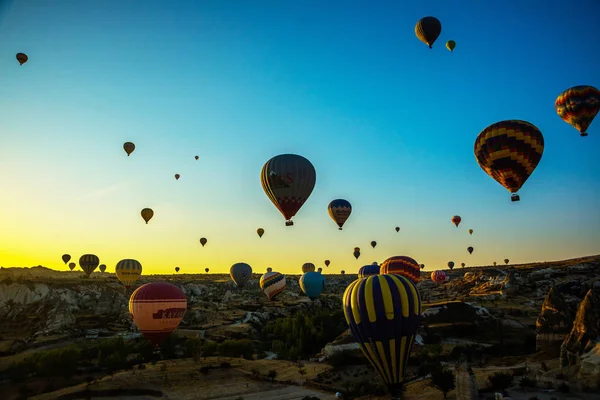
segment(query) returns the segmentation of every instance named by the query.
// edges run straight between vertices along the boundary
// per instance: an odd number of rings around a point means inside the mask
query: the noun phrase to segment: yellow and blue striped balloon
[[[116,264],[115,271],[117,277],[122,284],[127,288],[134,284],[139,278],[142,272],[142,266],[140,262],[136,260],[132,259],[123,259]]]
[[[371,276],[354,281],[347,287],[343,296],[343,307],[345,316],[350,329],[354,337],[360,345],[362,351],[385,382],[392,395],[396,396],[400,394],[405,380],[406,367],[415,338],[421,312],[421,299],[418,289],[412,281],[404,276],[393,274]]]
[[[90,254],[85,254],[81,256],[79,260],[79,264],[82,269],[88,277],[89,277],[92,272],[98,267],[99,263],[99,259],[96,255]]]

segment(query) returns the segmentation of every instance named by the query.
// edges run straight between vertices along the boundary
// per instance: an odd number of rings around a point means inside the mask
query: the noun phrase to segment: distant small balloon
[[[63,254],[61,258],[62,258],[63,262],[66,264],[70,261],[71,257],[69,254]]]
[[[205,272],[208,273],[209,272],[209,268],[205,268]]]
[[[341,270],[341,274],[344,275],[345,275],[345,270]]]
[[[154,214],[153,210],[149,208],[144,208],[143,210],[142,208],[141,215],[145,221],[147,225],[150,219],[151,220]]]
[[[175,271],[178,273],[180,271],[180,267],[175,267]]]
[[[28,57],[26,54],[22,53],[17,53],[16,56],[16,58],[20,64],[21,65],[22,65],[28,61]]]
[[[504,259],[505,264],[508,264],[509,263],[509,259]]]
[[[268,267],[267,270],[267,272],[272,272],[272,268],[270,267]]]
[[[450,40],[446,42],[446,46],[449,51],[453,52],[454,48],[455,48],[456,44],[454,40]]]
[[[259,228],[258,230],[257,228],[257,233],[259,237],[259,238],[263,238],[262,237],[264,233],[265,232],[263,228]]]
[[[374,249],[376,247],[377,243],[376,241],[371,241],[371,245]]]
[[[130,142],[125,142],[123,146],[124,149],[127,154],[127,156],[131,156],[129,155],[135,150],[135,146],[134,143]]]
[[[107,268],[105,264],[100,264],[98,268],[99,268],[100,272],[104,273],[106,269]]]
[[[195,160],[198,160],[199,158],[199,157],[197,154],[195,157]]]
[[[177,181],[180,177],[180,174],[175,174],[174,176]]]
[[[361,253],[360,254],[360,249],[359,247],[355,247],[354,250],[353,254],[356,259],[358,259],[359,258]]]
[[[458,227],[462,220],[460,216],[456,215],[454,216],[453,216],[451,220],[455,225],[457,227]]]
[[[330,264],[330,260],[325,260],[324,263],[326,266],[327,268]]]
[[[71,271],[76,267],[76,263],[72,262],[70,263],[69,264],[69,268]]]
[[[461,267],[463,267],[463,268],[467,265],[464,263],[465,262],[461,263]]]
[[[202,238],[199,240],[202,246],[204,247],[207,242],[207,239],[203,237],[204,238]]]
[[[449,261],[447,264],[450,270],[452,270],[454,266],[455,265],[453,261]]]
[[[395,231],[398,232],[400,231],[400,227],[396,226],[398,227],[395,227]]]
[[[472,253],[474,250],[474,248],[470,246],[470,247],[467,248],[467,251],[470,253],[468,254],[472,254]]]
[[[471,236],[473,233],[473,229],[469,229],[469,231],[468,231]]]

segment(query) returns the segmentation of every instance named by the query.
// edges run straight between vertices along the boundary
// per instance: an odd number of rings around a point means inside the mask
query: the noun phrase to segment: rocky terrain
[[[258,273],[243,290],[236,287],[226,274],[144,276],[136,285],[158,280],[168,281],[180,287],[187,296],[189,308],[175,336],[217,343],[249,339],[259,348],[250,359],[231,359],[226,371],[212,372],[205,386],[210,395],[200,393],[176,381],[175,375],[187,374],[197,380],[200,364],[216,368],[226,358],[207,355],[193,361],[181,351],[169,359],[153,360],[143,372],[132,370],[136,377],[124,379],[131,371],[108,373],[94,363],[78,367],[79,381],[74,378],[24,395],[22,388],[40,377],[24,376],[19,383],[8,372],[31,355],[74,345],[87,346],[111,338],[141,340],[128,312],[128,298],[134,288],[126,290],[111,273],[95,273],[87,280],[81,272],[59,272],[39,266],[30,268],[1,268],[0,273],[0,390],[8,399],[29,398],[35,392],[39,399],[77,398],[78,391],[93,390],[99,394],[95,398],[170,398],[174,399],[245,398],[333,398],[336,391],[347,393],[347,397],[357,397],[359,393],[376,398],[378,390],[359,387],[366,379],[381,385],[380,379],[370,366],[363,363],[334,363],[341,355],[364,359],[352,335],[346,330],[299,363],[282,360],[272,335],[265,328],[268,323],[301,313],[336,312],[341,311],[341,294],[356,275],[326,275],[327,286],[319,299],[311,301],[302,294],[298,284],[298,276],[287,276],[288,287],[276,302],[269,302],[258,286]],[[409,381],[404,398],[442,398],[442,392],[432,387],[423,365],[433,357],[454,372],[456,390],[450,390],[447,398],[473,398],[475,392],[493,399],[495,390],[490,387],[489,375],[507,370],[515,377],[504,393],[512,398],[547,400],[568,389],[571,397],[592,399],[600,388],[600,255],[573,260],[497,267],[455,268],[447,271],[450,280],[443,285],[435,285],[425,272],[418,286],[424,302],[424,310],[407,377]],[[228,390],[207,389],[220,380],[231,382]],[[152,386],[154,392],[145,394],[134,391]],[[270,368],[281,372],[276,377],[267,378]],[[529,389],[522,381],[526,378],[536,383]],[[143,384],[146,374],[153,384]],[[114,388],[118,386],[122,394],[116,397]],[[268,383],[268,389],[257,383],[262,380]],[[154,373],[161,375],[161,379],[149,378]],[[286,368],[296,372],[284,375]],[[126,390],[132,390],[130,397],[125,396]]]

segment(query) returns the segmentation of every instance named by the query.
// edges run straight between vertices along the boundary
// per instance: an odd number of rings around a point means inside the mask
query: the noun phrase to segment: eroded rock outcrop
[[[583,354],[592,350],[596,345],[600,336],[600,289],[594,288],[588,291],[585,297],[579,306],[571,332],[565,339],[561,347],[560,362],[562,367],[571,366],[580,364],[580,358]]]
[[[536,351],[542,351],[558,354],[560,347],[566,336],[571,331],[576,309],[576,304],[568,303],[559,287],[552,287],[549,291],[543,304],[541,312],[536,321]]]

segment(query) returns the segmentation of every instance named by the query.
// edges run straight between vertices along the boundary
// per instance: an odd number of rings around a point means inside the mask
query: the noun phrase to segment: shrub
[[[523,377],[520,381],[519,386],[522,388],[536,388],[537,386],[537,381],[534,379],[526,377]]]
[[[239,340],[226,340],[218,345],[218,349],[219,355],[233,357],[238,357],[242,356],[243,358],[251,360],[253,358],[254,350],[253,342],[249,339],[241,339]]]
[[[567,383],[563,382],[558,385],[557,390],[562,393],[569,393],[570,391],[570,387]]]
[[[330,365],[335,368],[338,368],[350,365],[360,365],[367,364],[368,361],[364,355],[357,352],[353,350],[344,350],[335,353],[328,357],[327,362]]]
[[[228,362],[221,362],[220,364],[220,368],[225,369],[227,369],[231,367],[231,364]]]
[[[496,390],[503,391],[509,387],[510,387],[513,381],[513,377],[511,373],[502,372],[498,372],[488,377],[489,382],[490,381],[492,388]]]

